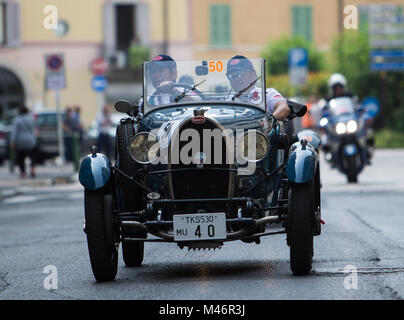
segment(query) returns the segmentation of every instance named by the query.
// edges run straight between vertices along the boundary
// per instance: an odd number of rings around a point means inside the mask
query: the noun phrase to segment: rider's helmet
[[[330,92],[334,93],[335,88],[336,88],[338,85],[342,87],[342,92],[345,92],[346,90],[347,85],[347,81],[345,77],[341,74],[339,73],[336,73],[332,74],[328,81],[328,85]]]

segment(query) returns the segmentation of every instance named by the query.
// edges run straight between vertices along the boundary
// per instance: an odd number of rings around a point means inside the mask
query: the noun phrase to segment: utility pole
[[[343,51],[344,45],[344,30],[343,23],[344,17],[343,13],[344,9],[344,0],[337,0],[338,12],[338,29],[340,37],[339,49],[338,58],[339,65],[340,67],[343,63],[343,55],[344,49]]]

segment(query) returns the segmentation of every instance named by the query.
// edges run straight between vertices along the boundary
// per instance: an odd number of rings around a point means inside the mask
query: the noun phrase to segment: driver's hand
[[[172,91],[173,87],[173,82],[171,81],[163,81],[159,84],[158,88],[161,92],[166,93],[170,93]]]

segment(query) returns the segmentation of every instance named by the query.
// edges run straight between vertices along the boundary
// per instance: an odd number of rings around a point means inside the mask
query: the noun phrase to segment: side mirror
[[[303,117],[307,112],[307,106],[305,105],[303,105],[293,101],[287,100],[287,103],[290,109],[291,113],[289,116],[289,119],[293,119],[296,117]]]
[[[132,109],[132,105],[127,101],[125,100],[121,100],[117,102],[116,102],[114,106],[117,111],[123,113],[127,113]]]

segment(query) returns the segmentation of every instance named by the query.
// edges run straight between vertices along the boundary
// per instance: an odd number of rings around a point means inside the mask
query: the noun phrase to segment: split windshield
[[[254,106],[265,110],[265,68],[263,59],[233,59],[229,60],[169,61],[153,61],[144,63],[144,89],[143,96],[147,98],[144,100],[145,114],[164,106],[182,105],[193,103],[215,102],[230,103],[241,103]]]

